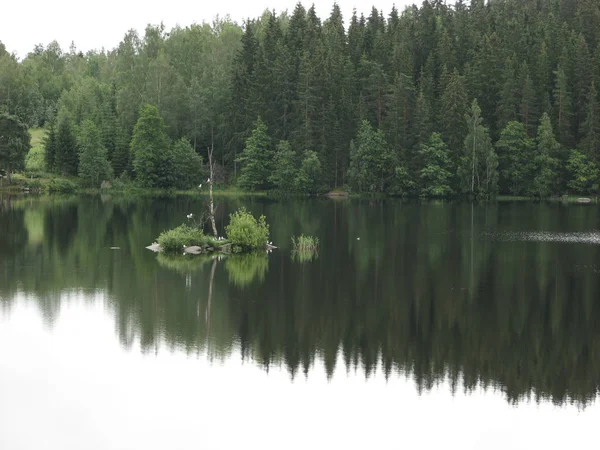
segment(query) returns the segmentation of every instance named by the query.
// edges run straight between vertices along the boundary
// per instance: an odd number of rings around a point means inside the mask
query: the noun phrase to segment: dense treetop
[[[262,160],[253,141],[247,143],[256,127],[267,134],[269,159],[286,159],[295,181],[304,159],[318,163],[318,182],[310,181],[311,191],[346,186],[359,191],[430,195],[454,192],[481,195],[501,193],[543,195],[594,190],[598,180],[575,181],[596,174],[600,156],[600,4],[594,0],[485,0],[457,1],[453,5],[427,0],[420,5],[384,12],[374,8],[366,15],[355,14],[344,22],[337,4],[324,21],[299,3],[291,13],[268,12],[241,25],[225,20],[166,31],[163,26],[148,26],[142,36],[130,29],[116,49],[79,53],[74,45],[66,53],[55,43],[37,47],[21,62],[0,47],[0,109],[19,117],[30,126],[44,126],[67,119],[77,136],[85,119],[95,123],[116,176],[131,169],[131,136],[145,104],[156,107],[164,120],[166,133],[172,142],[185,138],[200,155],[210,146],[232,181],[253,179],[252,186],[298,191],[300,184],[285,179],[287,188],[274,183],[278,176],[243,153],[246,149]],[[447,153],[440,168],[449,173],[430,173],[425,156],[434,148]],[[353,154],[368,156],[370,162],[353,163]],[[478,113],[472,107],[476,98]]]

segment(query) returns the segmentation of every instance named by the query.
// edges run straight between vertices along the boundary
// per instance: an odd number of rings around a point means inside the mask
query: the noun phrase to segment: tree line
[[[66,53],[55,43],[37,47],[21,62],[0,45],[0,106],[31,126],[59,127],[66,121],[78,141],[88,119],[98,129],[98,139],[115,176],[140,177],[135,167],[134,128],[149,104],[163,117],[166,137],[153,144],[155,149],[186,143],[201,157],[212,147],[220,164],[223,181],[239,183],[243,188],[310,194],[341,187],[361,192],[432,196],[509,194],[545,196],[568,193],[593,193],[598,190],[600,155],[600,5],[595,0],[532,0],[458,1],[449,6],[440,0],[429,0],[400,12],[394,8],[386,15],[374,7],[367,16],[354,13],[346,25],[336,4],[325,21],[299,3],[291,13],[267,11],[259,18],[245,21],[241,26],[227,19],[166,31],[163,26],[148,26],[143,36],[130,29],[116,49],[80,53],[73,44]],[[178,178],[172,163],[156,183],[163,187]]]

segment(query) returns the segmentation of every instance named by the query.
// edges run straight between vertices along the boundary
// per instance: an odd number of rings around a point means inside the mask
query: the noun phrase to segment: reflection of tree
[[[255,281],[263,282],[268,268],[268,257],[265,252],[257,252],[255,253],[250,253],[233,255],[227,258],[225,262],[225,267],[229,275],[230,282],[239,287],[244,287]]]
[[[528,396],[563,402],[571,399],[585,404],[594,397],[600,385],[600,328],[596,327],[600,316],[598,265],[600,246],[490,241],[481,234],[496,229],[506,230],[582,231],[597,228],[597,209],[538,204],[491,204],[485,205],[365,201],[329,202],[250,200],[246,205],[255,214],[266,214],[278,242],[288,242],[292,234],[318,231],[322,248],[319,258],[308,265],[293,264],[286,249],[269,255],[233,255],[220,264],[190,256],[172,262],[144,249],[159,232],[180,223],[188,212],[202,208],[203,198],[115,199],[104,203],[93,197],[62,201],[47,199],[5,202],[0,210],[0,300],[9,305],[20,291],[35,298],[50,324],[72,291],[92,302],[87,293],[104,292],[114,313],[117,333],[124,347],[139,341],[144,351],[153,351],[160,343],[194,354],[205,352],[213,358],[226,358],[237,344],[245,356],[266,367],[283,363],[294,377],[300,371],[308,374],[316,358],[323,361],[329,375],[333,374],[339,354],[347,369],[359,368],[368,375],[381,368],[388,375],[401,372],[413,375],[421,391],[446,378],[458,389],[471,389],[478,385],[496,386],[513,402]],[[217,227],[243,200],[222,200]],[[41,222],[44,231],[43,240],[37,235]]]

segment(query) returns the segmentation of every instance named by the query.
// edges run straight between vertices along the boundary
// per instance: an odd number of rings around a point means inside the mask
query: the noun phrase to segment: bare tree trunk
[[[214,132],[211,126],[211,146],[208,152],[210,173],[209,184],[209,214],[213,232],[215,238],[218,238],[217,228],[216,227],[214,210],[213,191],[214,169],[213,155],[214,149]]]

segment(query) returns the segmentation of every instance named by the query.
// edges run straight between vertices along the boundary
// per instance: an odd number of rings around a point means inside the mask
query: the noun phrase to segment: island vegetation
[[[214,236],[206,235],[203,230],[206,221],[214,221],[214,215],[206,214],[204,220],[192,225],[188,224],[183,224],[173,229],[162,232],[157,240],[158,247],[155,249],[166,253],[184,254],[188,253],[197,254],[213,252],[239,253],[274,248],[269,240],[269,228],[265,216],[261,216],[257,219],[243,207],[242,207],[230,215],[230,223],[225,226],[226,238],[217,236],[216,227]],[[187,216],[188,221],[193,220],[193,213]]]
[[[430,197],[511,195],[544,197],[567,194],[597,194],[600,184],[600,4],[593,0],[539,0],[455,1],[426,0],[420,5],[385,12],[374,8],[366,15],[356,12],[345,21],[335,3],[328,18],[318,18],[314,8],[298,4],[292,12],[267,11],[260,17],[238,24],[226,19],[167,30],[161,25],[149,25],[142,34],[130,29],[116,48],[80,52],[74,44],[65,51],[55,42],[37,46],[21,60],[0,43],[0,110],[32,128],[46,130],[45,145],[27,156],[28,144],[8,158],[4,145],[0,151],[0,166],[5,173],[26,169],[21,182],[44,188],[53,180],[54,189],[88,186],[112,185],[167,189],[196,189],[207,174],[208,152],[215,156],[215,184],[239,186],[242,190],[311,195],[338,189],[346,192]]]

